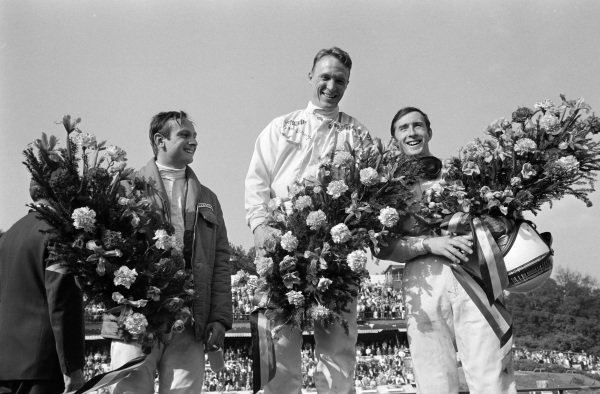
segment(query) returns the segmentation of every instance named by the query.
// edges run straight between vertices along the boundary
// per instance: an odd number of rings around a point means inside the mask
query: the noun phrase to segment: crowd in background
[[[357,366],[355,376],[355,385],[364,389],[385,385],[400,385],[413,383],[412,367],[407,343],[394,338],[378,341],[359,341],[356,346]],[[232,345],[227,343],[224,354],[225,368],[218,372],[213,372],[207,364],[204,386],[205,392],[223,392],[250,391],[252,387],[252,365],[250,342],[244,343],[238,341]],[[393,319],[405,319],[405,313],[401,291],[381,284],[366,283],[361,289],[358,299],[358,321]],[[551,350],[529,350],[525,348],[514,348],[513,355],[514,360],[529,360],[542,364],[559,365],[567,368],[600,373],[600,357],[584,353],[562,352]],[[87,341],[92,344],[87,353],[84,373],[86,380],[110,369],[109,346],[106,341]],[[248,320],[256,288],[248,284],[232,286],[232,301],[235,320]],[[307,389],[315,388],[313,376],[317,363],[314,352],[314,344],[307,342],[303,345],[302,356],[303,387]],[[101,322],[104,309],[102,305],[88,304],[84,310],[88,322]]]
[[[401,291],[381,284],[366,283],[361,289],[358,299],[358,321],[373,320],[400,319],[405,319],[405,314]],[[245,284],[243,285],[232,286],[232,303],[234,320],[248,320],[252,308],[252,304],[255,292],[255,286]],[[85,314],[87,322],[100,322],[105,311],[104,306],[91,303],[85,307]]]
[[[513,348],[513,360],[528,360],[543,364],[558,365],[568,369],[573,369],[587,371],[595,371],[595,373],[600,374],[600,356],[590,355],[584,352],[564,352],[553,350],[529,350],[526,348]]]

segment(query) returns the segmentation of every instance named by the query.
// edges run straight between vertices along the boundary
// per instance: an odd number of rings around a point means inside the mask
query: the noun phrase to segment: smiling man
[[[230,251],[221,207],[216,195],[209,189],[201,184],[189,165],[193,161],[197,146],[197,133],[194,126],[184,111],[170,111],[156,114],[151,121],[149,139],[155,155],[146,166],[139,170],[138,175],[155,183],[155,187],[148,192],[155,209],[173,226],[176,238],[182,243],[187,268],[192,269],[194,280],[193,318],[182,333],[175,334],[169,342],[155,345],[142,366],[115,386],[112,394],[127,393],[154,393],[154,382],[155,370],[159,375],[159,393],[196,394],[202,391],[205,363],[205,351],[212,351],[223,347],[225,331],[232,326],[231,284],[229,263]],[[123,342],[117,338],[111,345],[111,369],[117,368],[133,358],[142,355],[142,350],[138,344]]]
[[[452,265],[468,262],[468,255],[473,253],[472,235],[450,235],[420,234],[414,233],[413,220],[408,219],[404,227],[411,236],[401,237],[382,250],[378,258],[406,263],[403,276],[403,291],[407,314],[407,331],[418,393],[422,394],[459,393],[459,371],[457,361],[458,353],[470,393],[483,394],[509,394],[516,393],[511,351],[512,339],[503,345],[488,323],[485,317],[455,275]],[[406,155],[422,158],[424,162],[434,163],[416,186],[414,195],[419,197],[428,189],[441,182],[441,163],[430,154],[429,144],[433,134],[428,115],[416,107],[405,107],[398,111],[391,122],[391,134]],[[492,217],[485,220],[491,224]]]
[[[246,179],[245,204],[247,222],[253,232],[257,254],[264,250],[265,243],[271,236],[272,230],[264,224],[269,200],[275,197],[287,198],[289,186],[295,181],[314,178],[322,160],[332,156],[335,150],[346,150],[345,143],[356,146],[372,143],[367,129],[354,118],[340,111],[338,105],[348,87],[352,62],[348,53],[338,48],[321,49],[316,55],[307,79],[312,89],[312,97],[306,108],[295,111],[275,119],[258,136]],[[349,336],[340,325],[326,329],[316,322],[314,327],[315,351],[318,362],[314,377],[318,393],[354,393],[353,380],[355,365],[355,347],[357,335],[356,314],[356,302],[348,306],[350,311],[346,317],[349,324]],[[289,326],[283,326],[274,339],[277,369],[274,379],[265,388],[265,394],[300,394],[302,382],[301,359],[302,332]],[[283,322],[272,322],[276,327]]]

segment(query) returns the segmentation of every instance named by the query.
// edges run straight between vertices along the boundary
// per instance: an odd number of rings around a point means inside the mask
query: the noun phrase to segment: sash
[[[82,394],[93,393],[102,388],[115,384],[131,375],[134,372],[144,363],[146,356],[141,356],[131,360],[117,369],[106,373],[94,376],[79,389],[75,391],[69,392],[69,394]]]
[[[463,213],[455,213],[443,221],[441,225],[447,232],[463,234],[470,230],[473,234],[473,239],[477,253],[477,261],[470,261],[464,264],[450,264],[455,277],[481,312],[500,341],[500,346],[504,347],[512,336],[512,316],[503,304],[503,290],[508,287],[509,282],[503,256],[491,233],[479,218]]]
[[[267,295],[257,292],[255,295],[253,302],[255,306],[250,315],[250,323],[252,347],[253,393],[260,391],[268,382],[274,378],[276,369],[275,351],[271,331],[271,323],[269,318],[265,315],[266,307],[265,308]]]

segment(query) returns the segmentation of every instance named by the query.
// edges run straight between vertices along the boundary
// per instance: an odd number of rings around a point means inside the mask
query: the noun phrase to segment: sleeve
[[[427,237],[423,236],[414,237],[410,236],[405,236],[392,240],[387,247],[382,248],[376,257],[383,260],[389,260],[401,263],[405,263],[419,256],[426,254],[425,250],[421,241]]]
[[[266,207],[271,197],[272,172],[274,167],[279,140],[278,136],[281,129],[280,122],[276,119],[269,124],[261,133],[257,138],[245,181],[245,206],[247,223],[253,232],[257,226],[263,223],[266,217],[267,213]]]
[[[215,257],[213,271],[211,301],[209,318],[208,322],[220,322],[228,330],[232,328],[233,319],[232,314],[232,298],[231,285],[230,262],[230,256],[231,252],[227,235],[226,227],[224,222],[222,210],[217,199],[215,204],[218,221],[218,227],[216,237],[216,244]]]
[[[54,335],[59,361],[63,374],[69,374],[75,370],[83,368],[84,363],[85,333],[83,311],[83,298],[74,276],[63,267],[55,265],[46,267],[45,274],[45,284],[48,303],[50,321]]]

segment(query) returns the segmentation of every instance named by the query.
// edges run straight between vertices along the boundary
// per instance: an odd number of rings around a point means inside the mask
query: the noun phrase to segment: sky
[[[360,120],[376,136],[388,141],[391,118],[399,108],[409,105],[419,107],[429,114],[433,127],[432,153],[442,158],[457,154],[459,147],[482,133],[495,118],[508,117],[519,106],[529,106],[548,97],[558,103],[560,92],[573,99],[583,97],[593,109],[600,110],[600,53],[598,49],[600,2],[592,0],[471,1],[343,0],[286,1],[274,0],[175,0],[171,1],[109,0],[4,0],[0,2],[0,208],[0,229],[5,231],[27,211],[29,178],[21,152],[43,132],[57,135],[64,143],[65,131],[54,123],[67,114],[82,118],[81,129],[126,150],[131,168],[141,168],[153,155],[146,135],[151,117],[162,110],[185,110],[196,123],[199,145],[192,167],[202,181],[220,197],[231,242],[250,248],[253,239],[244,221],[244,180],[257,135],[274,117],[305,107],[312,94],[307,77],[316,51],[336,45],[351,53],[353,64],[349,86],[339,107]],[[567,197],[533,218],[539,230],[553,232],[556,264],[600,279],[600,191],[590,195],[595,205],[589,209],[580,201]]]

